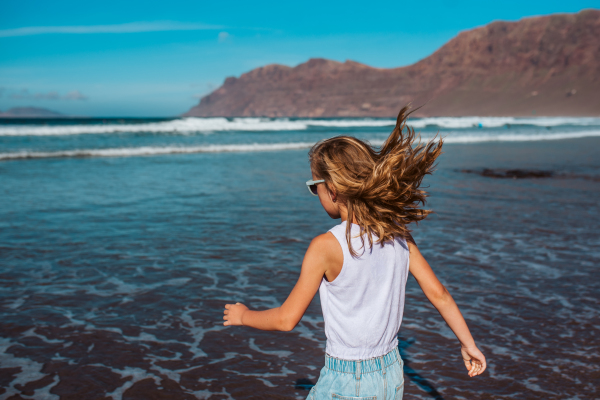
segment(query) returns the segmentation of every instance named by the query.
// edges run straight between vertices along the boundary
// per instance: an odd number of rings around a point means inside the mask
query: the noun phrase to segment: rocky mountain
[[[15,107],[10,109],[5,112],[0,112],[0,118],[56,118],[65,117],[65,115],[48,109],[35,107]]]
[[[394,117],[400,107],[410,102],[415,106],[425,105],[414,115],[419,116],[461,116],[468,115],[491,116],[596,116],[600,115],[600,10],[585,10],[575,14],[561,14],[529,18],[514,22],[497,21],[483,27],[462,32],[430,56],[410,66],[390,69],[375,68],[352,61],[342,63],[324,59],[312,59],[295,67],[274,64],[255,69],[236,78],[229,76],[221,87],[201,99],[199,104],[183,115],[189,116],[348,117]]]

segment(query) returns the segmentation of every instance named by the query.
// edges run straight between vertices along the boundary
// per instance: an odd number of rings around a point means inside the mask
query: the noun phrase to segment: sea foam
[[[211,133],[225,131],[282,131],[307,130],[310,126],[321,127],[363,127],[394,126],[395,120],[364,119],[358,120],[292,120],[285,118],[278,119],[260,118],[186,118],[167,121],[149,123],[99,124],[57,125],[44,126],[34,125],[8,125],[0,126],[0,136],[49,136],[91,134],[140,133],[172,133],[176,134]]]
[[[293,143],[242,144],[220,145],[190,146],[172,146],[156,147],[150,146],[122,148],[96,149],[82,149],[44,152],[36,151],[25,151],[6,153],[0,153],[0,160],[32,159],[41,158],[62,158],[85,157],[123,157],[173,154],[208,153],[243,152],[255,152],[302,149],[310,147],[315,143],[301,142]]]
[[[126,134],[139,133],[162,134],[208,134],[216,132],[231,131],[251,132],[264,131],[304,131],[314,128],[334,128],[391,127],[395,125],[395,119],[375,119],[371,118],[355,119],[318,119],[260,118],[183,118],[167,121],[144,123],[77,124],[47,125],[18,125],[12,124],[0,125],[0,136],[51,136],[93,134]],[[410,119],[408,124],[415,128],[436,127],[442,129],[471,128],[475,127],[492,128],[507,126],[535,126],[546,127],[569,126],[600,126],[600,118],[577,118],[555,117],[522,118],[510,117],[438,117],[415,119]]]
[[[95,149],[83,149],[52,151],[24,151],[0,153],[0,160],[38,159],[43,158],[107,157],[123,157],[177,154],[210,153],[243,152],[256,152],[279,151],[307,149],[314,145],[314,142],[290,142],[286,143],[263,143],[241,144],[217,144],[194,146],[151,146]],[[574,139],[588,137],[600,137],[600,130],[584,130],[586,131],[533,133],[523,134],[500,134],[494,133],[442,135],[445,143],[458,143],[507,142],[517,142]],[[379,146],[383,145],[383,139],[368,140],[371,145]],[[434,136],[423,136],[422,141],[434,140]]]
[[[530,118],[508,117],[485,117],[471,116],[469,117],[438,117],[415,119],[410,119],[408,124],[415,128],[434,127],[453,129],[460,128],[470,128],[474,127],[493,128],[508,126],[533,126],[546,127],[569,126],[600,126],[600,118],[586,117],[540,117]]]

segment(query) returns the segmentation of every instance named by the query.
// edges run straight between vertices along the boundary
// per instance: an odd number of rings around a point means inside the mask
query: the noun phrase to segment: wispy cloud
[[[83,101],[89,98],[80,92],[76,90],[68,93],[62,96],[56,91],[44,92],[32,93],[27,89],[21,89],[21,90],[13,92],[8,97],[13,100],[76,100]]]
[[[66,94],[63,98],[69,100],[86,100],[89,98],[77,90],[74,91],[72,91]]]
[[[218,42],[221,43],[225,42],[230,38],[230,34],[227,32],[223,31],[218,34]]]
[[[193,23],[186,23],[171,21],[165,21],[161,22],[137,22],[120,24],[106,25],[74,26],[43,26],[25,27],[0,30],[0,37],[5,37],[26,36],[48,34],[101,34],[110,33],[114,34],[121,33],[134,33],[147,32],[170,31],[186,31],[209,30],[216,30],[223,29],[223,26],[212,25]]]
[[[9,96],[10,99],[18,100],[23,99],[28,99],[33,97],[31,93],[26,89],[19,90],[21,91],[11,93]]]
[[[33,95],[33,99],[38,100],[58,100],[60,99],[60,95],[55,91],[50,91],[52,92],[42,93],[37,93]]]

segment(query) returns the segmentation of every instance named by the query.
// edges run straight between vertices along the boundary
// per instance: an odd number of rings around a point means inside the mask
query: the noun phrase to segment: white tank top
[[[324,277],[319,290],[327,339],[326,352],[332,357],[350,360],[358,360],[381,356],[386,354],[398,345],[397,335],[399,331],[403,314],[405,298],[405,289],[409,268],[409,251],[406,241],[400,238],[385,243],[383,247],[379,244],[374,244],[370,250],[365,236],[365,251],[361,246],[359,225],[352,224],[352,246],[359,255],[356,259],[351,256],[345,236],[346,221],[329,230],[337,239],[343,251],[343,266],[341,272],[333,282],[328,282]]]

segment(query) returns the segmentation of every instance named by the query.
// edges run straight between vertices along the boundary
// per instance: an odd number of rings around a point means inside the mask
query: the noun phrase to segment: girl
[[[448,291],[439,281],[412,238],[407,225],[423,220],[431,211],[420,208],[419,204],[424,205],[427,194],[419,188],[425,175],[432,173],[435,160],[441,154],[442,140],[413,146],[416,132],[405,124],[410,113],[406,107],[400,111],[395,128],[379,151],[357,138],[340,136],[319,142],[309,152],[312,180],[307,182],[309,190],[318,197],[325,211],[333,219],[341,218],[341,223],[312,241],[303,260],[300,276],[293,290],[281,307],[262,311],[252,311],[240,303],[225,305],[224,325],[243,325],[265,330],[291,331],[297,324],[319,289],[327,339],[325,363],[317,383],[307,399],[402,399],[404,386],[402,363],[398,350],[398,334],[403,314],[406,281],[410,270],[425,294],[458,338],[462,357],[470,377],[482,374],[486,368],[485,357],[477,347],[461,313]]]

